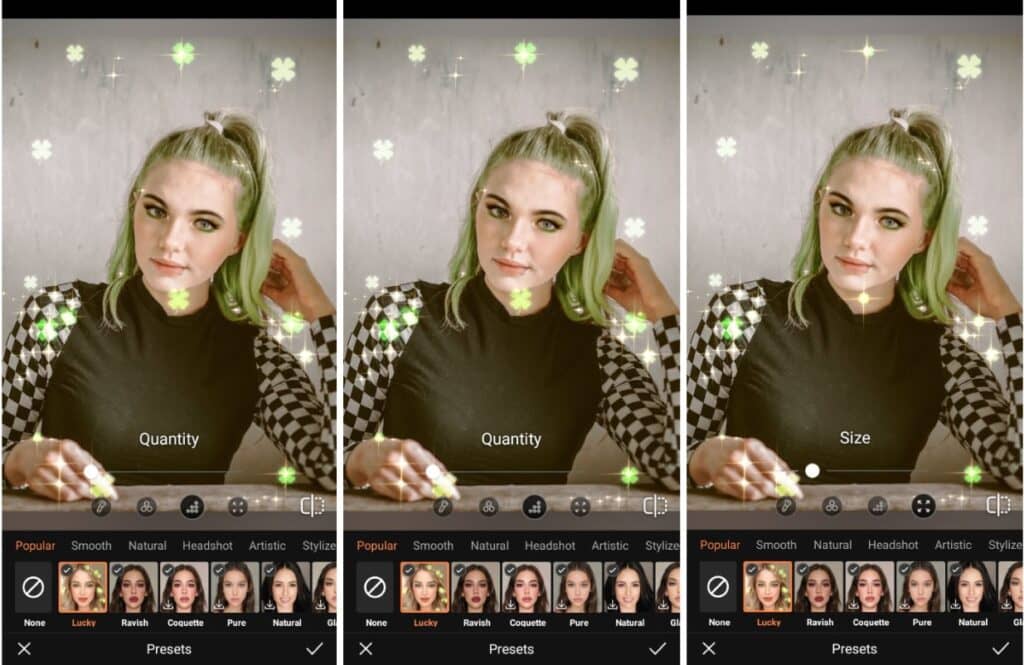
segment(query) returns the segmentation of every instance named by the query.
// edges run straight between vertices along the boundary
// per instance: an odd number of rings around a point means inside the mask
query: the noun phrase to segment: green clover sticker
[[[418,322],[418,316],[415,309],[408,307],[403,307],[401,310],[401,318],[403,323],[407,326],[415,326]]]
[[[179,66],[179,69],[183,69],[184,65],[192,63],[195,57],[195,48],[191,43],[185,42],[178,42],[173,45],[171,56],[173,62]]]
[[[294,483],[296,479],[296,472],[294,468],[288,466],[284,466],[279,469],[277,473],[277,479],[279,483],[287,487],[289,485]]]
[[[411,62],[422,62],[425,58],[426,48],[420,44],[415,44],[408,47],[408,57]]]
[[[982,469],[978,466],[973,464],[966,467],[964,471],[964,482],[972,486],[982,480]]]
[[[976,79],[982,74],[981,64],[981,60],[977,54],[971,54],[970,56],[963,54],[957,60],[958,67],[957,72],[960,78],[965,79]]]
[[[67,327],[74,326],[77,320],[76,316],[72,310],[66,307],[62,307],[59,313],[59,318],[62,324]]]
[[[510,296],[510,305],[515,311],[520,312],[527,310],[531,307],[532,293],[528,288],[512,289]]]
[[[177,311],[181,311],[187,309],[189,305],[189,292],[185,289],[173,289],[169,291],[168,298],[168,304],[171,309]]]
[[[628,487],[638,482],[639,478],[639,472],[637,468],[628,465],[620,471],[620,479],[622,483]]]
[[[295,78],[295,61],[289,57],[282,58],[276,58],[271,62],[272,71],[271,75],[274,80],[288,82]]]
[[[723,332],[723,338],[727,341],[731,341],[741,336],[743,325],[742,319],[730,317],[726,317],[722,319],[721,324]]]
[[[625,319],[624,328],[633,335],[641,334],[647,327],[647,322],[646,315],[642,312],[627,312]]]
[[[45,319],[36,323],[37,331],[37,338],[39,342],[48,343],[57,337],[57,328],[55,322],[50,319]]]
[[[525,69],[526,65],[535,63],[537,57],[536,46],[531,42],[527,42],[523,41],[518,43],[514,49],[514,60]]]
[[[639,63],[633,57],[623,58],[619,57],[614,63],[615,70],[614,75],[615,79],[619,81],[630,82],[634,81],[638,76],[637,68]]]
[[[301,332],[305,323],[303,316],[299,312],[289,313],[285,312],[282,316],[281,328],[287,333],[291,335],[295,335]]]
[[[391,319],[387,319],[378,323],[380,341],[386,344],[398,338],[399,330],[397,322]]]

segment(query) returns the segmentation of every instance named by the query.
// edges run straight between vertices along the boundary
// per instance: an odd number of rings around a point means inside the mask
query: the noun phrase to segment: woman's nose
[[[872,223],[870,217],[864,216],[865,217],[856,218],[847,229],[845,240],[845,245],[854,249],[866,247],[870,242],[872,231]]]
[[[519,219],[509,224],[502,241],[502,247],[511,251],[521,251],[525,249],[527,244],[529,228],[529,221],[524,219]]]

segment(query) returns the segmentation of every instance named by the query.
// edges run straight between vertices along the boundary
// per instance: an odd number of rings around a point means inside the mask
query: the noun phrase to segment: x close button
[[[364,642],[359,642],[360,649],[359,656],[368,655],[372,656],[373,654],[370,648],[373,646],[373,642],[363,643]]]
[[[707,643],[702,641],[701,643],[703,648],[702,656],[709,655],[716,656],[717,654],[714,650],[715,645],[716,647],[716,642]]]
[[[27,655],[31,656],[31,652],[29,650],[30,645],[31,647],[31,642],[22,643],[18,641],[19,650],[17,654],[19,656],[23,655]]]

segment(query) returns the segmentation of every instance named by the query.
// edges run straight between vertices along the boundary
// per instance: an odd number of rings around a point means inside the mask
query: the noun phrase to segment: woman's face
[[[671,606],[671,612],[680,612],[680,568],[675,568],[669,573],[666,591],[667,598]]]
[[[172,593],[175,603],[177,612],[191,612],[192,606],[198,595],[199,589],[198,582],[189,570],[180,570],[173,576],[172,583]]]
[[[619,613],[635,613],[637,610],[637,606],[641,593],[641,587],[639,574],[634,570],[628,568],[624,568],[617,574],[615,585],[615,593],[616,601],[619,606]]]
[[[1022,568],[1018,568],[1011,574],[1010,587],[1010,595],[1016,611],[1021,611],[1024,607],[1024,583],[1022,583]]]
[[[494,292],[506,294],[518,289],[544,289],[543,293],[532,293],[541,306],[549,300],[552,281],[558,271],[570,257],[581,252],[584,246],[577,203],[582,183],[578,180],[566,175],[541,162],[528,160],[514,160],[503,163],[492,170],[483,186],[475,211],[478,259],[488,285]]]
[[[278,613],[290,613],[294,611],[294,603],[296,599],[298,591],[298,581],[294,572],[286,568],[281,568],[274,575],[272,585],[272,596]]]
[[[328,612],[336,612],[336,568],[332,568],[324,575],[323,592],[323,597],[328,606]]]
[[[244,607],[244,603],[249,591],[249,584],[246,577],[242,571],[232,569],[224,573],[221,583],[224,597],[226,604],[225,612],[242,612]]]
[[[891,301],[898,273],[912,256],[926,248],[927,241],[923,218],[922,201],[927,185],[923,177],[909,173],[887,161],[874,158],[853,158],[844,161],[834,168],[822,194],[819,209],[820,250],[829,281],[840,297],[847,299],[853,311],[870,313],[884,307]],[[872,299],[863,305],[856,300],[863,291]]]
[[[774,609],[779,599],[781,592],[781,582],[775,573],[769,569],[763,569],[755,576],[755,591],[763,609]]]
[[[517,575],[514,581],[514,596],[520,613],[530,613],[534,612],[535,605],[540,595],[540,581],[532,571],[524,570]]]
[[[413,593],[417,603],[419,611],[433,611],[438,592],[438,582],[434,575],[428,570],[418,570],[414,575],[411,582]]]
[[[463,581],[461,592],[468,608],[468,612],[475,613],[479,613],[483,612],[484,605],[490,592],[489,584],[484,573],[478,570],[473,570],[465,574]]]
[[[566,574],[565,581],[565,589],[568,600],[570,604],[569,611],[578,612],[583,612],[592,591],[592,587],[589,576],[584,571],[578,570],[572,570]]]
[[[92,604],[96,597],[96,582],[91,573],[85,570],[78,569],[74,572],[69,582],[72,598],[76,606],[76,611],[92,611]]]
[[[812,612],[826,612],[828,604],[834,592],[830,577],[827,571],[820,569],[815,569],[809,573],[807,577],[805,595],[809,602],[810,606]]]
[[[875,570],[865,570],[859,575],[855,594],[861,606],[861,611],[866,612],[877,612],[879,604],[883,597],[883,590],[881,577]]]
[[[162,294],[177,289],[201,288],[205,297],[211,278],[226,258],[236,253],[242,246],[235,206],[240,184],[237,178],[230,178],[201,163],[177,159],[160,162],[151,167],[142,184],[133,209],[133,224],[136,259],[146,285],[151,292]]]
[[[927,611],[929,606],[930,601],[935,591],[935,585],[931,575],[928,571],[918,569],[910,572],[908,583],[909,591],[912,603],[912,610],[921,611]]]
[[[142,573],[136,570],[129,570],[123,574],[118,592],[125,606],[125,611],[129,613],[136,613],[141,612],[142,605],[149,591],[144,577]]]
[[[980,612],[980,604],[984,595],[984,581],[981,572],[973,568],[968,568],[963,570],[960,576],[957,589],[958,596],[964,612]]]

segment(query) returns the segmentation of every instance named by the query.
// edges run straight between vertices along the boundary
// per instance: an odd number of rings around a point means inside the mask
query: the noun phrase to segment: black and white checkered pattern
[[[597,340],[597,357],[604,379],[602,383],[602,394],[597,421],[628,456],[639,466],[640,470],[670,489],[677,490],[679,486],[679,428],[680,378],[678,362],[680,346],[680,329],[678,319],[674,314],[653,323],[653,330],[665,372],[664,385],[665,394],[669,396],[670,406],[666,405],[649,373],[640,360],[606,330]]]
[[[27,299],[6,341],[4,353],[4,370],[2,388],[4,404],[3,419],[3,458],[4,464],[10,451],[17,443],[32,436],[38,428],[47,385],[51,377],[53,364],[70,335],[73,325],[55,324],[56,336],[47,342],[40,339],[40,327],[48,321],[59,322],[60,308],[68,308],[77,313],[80,302],[79,293],[72,283],[64,283],[39,290]],[[4,488],[9,486],[4,476]]]
[[[1013,489],[1022,488],[1020,423],[1022,402],[1021,393],[1021,357],[1022,329],[1020,315],[1014,314],[997,322],[997,333],[1003,346],[1002,353],[1008,369],[1008,388],[1014,405],[1009,404],[994,374],[983,358],[949,328],[940,339],[940,356],[946,375],[945,389],[946,395],[940,413],[940,420],[983,467],[987,471]]]
[[[410,307],[418,311],[422,306],[422,294],[414,283],[406,283],[388,288],[370,298],[361,313],[346,345],[345,370],[343,385],[345,406],[343,421],[343,458],[345,462],[358,444],[378,434],[395,363],[405,349],[417,323],[397,325],[402,320],[401,307]],[[394,339],[381,340],[381,326],[390,322],[396,322]],[[347,478],[343,475],[345,486],[352,487]]]
[[[336,326],[334,316],[329,315],[310,323],[310,332],[316,346],[316,356],[321,369],[321,391],[326,397],[326,403],[317,393],[295,356],[270,337],[265,327],[254,340],[255,360],[260,373],[259,396],[254,421],[270,439],[303,474],[324,488],[332,490],[336,488]]]

